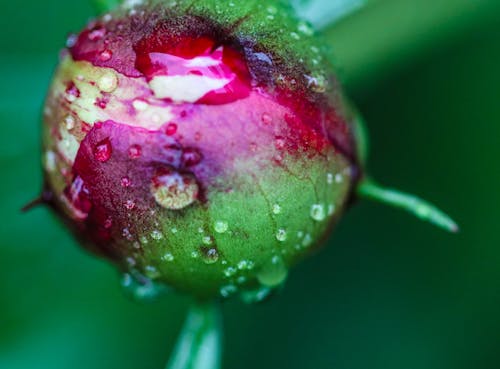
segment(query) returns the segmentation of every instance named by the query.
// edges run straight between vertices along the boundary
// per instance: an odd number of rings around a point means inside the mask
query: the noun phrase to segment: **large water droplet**
[[[311,207],[310,214],[312,218],[313,219],[317,221],[322,221],[326,218],[326,214],[324,205],[320,204],[313,204]]]
[[[117,87],[118,85],[118,79],[115,73],[111,71],[109,71],[100,78],[99,77],[98,83],[98,87],[101,91],[109,93],[113,92]]]
[[[219,258],[219,254],[217,249],[214,247],[201,247],[201,252],[203,260],[206,264],[213,264],[217,262]]]
[[[282,258],[278,256],[274,256],[268,263],[263,266],[257,275],[258,281],[263,285],[269,287],[274,287],[279,285],[283,283],[286,279],[288,272],[286,267]]]
[[[157,203],[164,208],[174,210],[180,210],[192,204],[198,197],[199,188],[194,176],[187,174],[182,174],[170,169],[162,169],[153,179],[151,189],[153,195]]]
[[[95,159],[101,162],[107,162],[110,158],[112,154],[112,147],[109,138],[106,138],[95,145],[94,150],[94,155]]]

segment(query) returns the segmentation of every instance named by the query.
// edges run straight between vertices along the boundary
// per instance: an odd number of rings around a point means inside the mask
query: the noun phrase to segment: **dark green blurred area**
[[[496,161],[500,154],[500,2],[451,0],[431,2],[380,0],[361,13],[345,20],[329,33],[348,90],[367,119],[372,138],[371,171],[380,181],[421,195],[445,208],[461,224],[462,233],[452,236],[397,211],[363,201],[349,211],[319,257],[311,258],[294,270],[284,291],[270,302],[257,306],[245,306],[235,301],[224,305],[226,335],[225,368],[444,369],[492,369],[500,367],[500,233],[496,227],[500,219],[500,166]],[[130,301],[120,292],[119,277],[111,266],[84,253],[47,210],[39,209],[21,215],[19,208],[38,194],[41,182],[39,163],[39,112],[59,48],[64,44],[66,32],[79,29],[93,12],[87,3],[51,1],[2,4],[2,35],[0,41],[0,68],[2,75],[0,94],[0,179],[0,369],[50,368],[55,369],[162,369],[183,321],[188,299],[173,295],[156,304],[142,305]]]

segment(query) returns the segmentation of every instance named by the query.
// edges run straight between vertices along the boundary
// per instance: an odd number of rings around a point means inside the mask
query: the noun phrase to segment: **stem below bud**
[[[459,231],[459,227],[450,217],[433,205],[428,202],[410,194],[403,193],[399,191],[382,187],[370,179],[365,179],[357,186],[357,194],[362,197],[384,203],[394,207],[403,209],[411,213],[420,219],[428,222],[447,231],[455,233]]]
[[[222,323],[219,310],[219,306],[214,302],[196,302],[191,308],[175,348],[165,369],[219,369],[221,365],[222,337]]]

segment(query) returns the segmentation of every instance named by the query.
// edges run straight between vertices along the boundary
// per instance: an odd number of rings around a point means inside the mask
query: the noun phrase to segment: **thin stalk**
[[[357,194],[362,197],[380,202],[398,208],[408,211],[420,219],[428,222],[447,231],[455,233],[459,231],[458,225],[446,214],[430,203],[416,196],[398,191],[394,189],[385,188],[377,184],[372,179],[365,179],[357,186]]]
[[[214,302],[198,302],[193,304],[189,312],[185,323],[170,359],[165,369],[220,369],[221,365],[222,341],[222,321],[220,315],[219,306]]]

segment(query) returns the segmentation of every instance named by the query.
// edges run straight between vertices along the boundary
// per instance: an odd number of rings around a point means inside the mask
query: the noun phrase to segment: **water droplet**
[[[298,31],[308,36],[312,36],[314,34],[314,30],[313,29],[308,23],[304,22],[300,22],[298,26]]]
[[[132,210],[134,209],[136,205],[134,201],[132,200],[127,200],[124,205],[128,210]]]
[[[128,154],[130,159],[135,159],[140,157],[142,153],[142,149],[141,146],[137,145],[133,145],[129,147]]]
[[[216,221],[214,224],[214,228],[215,232],[216,232],[221,234],[227,232],[228,228],[228,223],[224,221]]]
[[[64,120],[65,125],[67,130],[72,130],[75,126],[75,124],[76,122],[74,117],[70,115],[68,115]]]
[[[263,285],[269,287],[275,287],[281,284],[285,281],[288,274],[288,271],[286,267],[282,258],[278,256],[274,256],[268,263],[264,265],[258,273],[257,276],[258,281]]]
[[[67,39],[66,42],[66,46],[67,48],[71,48],[75,46],[78,40],[78,36],[75,34],[70,34]]]
[[[281,229],[278,230],[276,234],[276,239],[281,242],[282,242],[286,241],[287,237],[287,233],[286,230],[281,228]]]
[[[183,166],[187,167],[194,166],[200,163],[202,159],[202,154],[197,149],[193,148],[188,148],[183,151],[182,158],[182,162]]]
[[[332,215],[336,212],[335,211],[336,208],[334,204],[330,204],[328,207],[328,215]]]
[[[175,234],[178,232],[178,229],[174,227],[174,228],[171,229],[171,231],[174,235]]]
[[[333,185],[334,177],[332,173],[327,173],[327,184],[331,185],[332,183]]]
[[[236,274],[237,270],[236,268],[229,266],[231,267],[226,268],[224,271],[224,275],[229,278]]]
[[[191,255],[191,258],[195,259],[199,257],[199,255],[198,251],[192,251],[190,255]]]
[[[135,99],[132,104],[135,110],[139,111],[143,111],[147,109],[149,106],[149,105],[146,101],[139,99]]]
[[[129,177],[123,177],[121,180],[121,186],[125,188],[126,188],[130,187],[131,183],[131,181]]]
[[[114,53],[110,50],[103,50],[99,55],[99,59],[104,62],[108,61],[112,58],[113,54]]]
[[[65,91],[65,97],[68,102],[71,103],[75,101],[76,101],[76,99],[80,97],[80,90],[76,87],[75,83],[71,81],[72,82],[69,82]]]
[[[278,204],[274,204],[272,210],[273,214],[277,215],[280,214],[282,209],[280,205]]]
[[[307,84],[311,91],[318,93],[324,93],[326,90],[326,86],[327,82],[324,76],[320,75],[316,76],[310,76],[306,75],[305,77],[307,80]]]
[[[281,150],[285,148],[286,142],[284,138],[280,137],[276,137],[275,144],[276,149]]]
[[[290,35],[293,39],[298,40],[300,40],[300,36],[295,32],[291,32]]]
[[[203,258],[203,261],[207,264],[213,264],[217,262],[219,258],[219,254],[217,249],[213,247],[202,247],[201,250]]]
[[[336,174],[335,177],[335,182],[337,183],[341,183],[343,182],[343,178],[342,174],[338,173],[340,174]]]
[[[155,230],[151,232],[151,237],[155,240],[159,241],[159,240],[163,239],[164,235],[159,231],[157,230]]]
[[[262,116],[262,122],[266,125],[270,125],[273,121],[273,120],[272,116],[267,113],[264,113]]]
[[[169,169],[162,169],[153,179],[151,189],[153,195],[157,203],[164,208],[174,210],[180,210],[192,204],[197,199],[199,190],[198,184],[193,176],[189,174],[181,174]]]
[[[220,293],[222,297],[226,298],[230,296],[238,291],[238,289],[236,286],[232,285],[226,285],[228,286],[224,286],[220,289]]]
[[[164,254],[161,258],[162,260],[170,262],[174,261],[174,255],[172,253],[168,252]]]
[[[312,239],[311,235],[310,234],[306,234],[302,242],[302,245],[305,247],[307,247],[311,245],[313,240]]]
[[[324,205],[320,204],[313,204],[311,207],[310,214],[312,218],[313,219],[317,221],[323,221],[326,217],[326,215]]]
[[[128,240],[131,240],[132,239],[132,235],[129,229],[130,228],[124,228],[122,231],[122,236]]]
[[[213,238],[210,236],[205,236],[204,238],[203,236],[202,242],[206,245],[211,245],[213,242]]]
[[[47,151],[45,155],[45,166],[46,170],[50,172],[54,172],[55,171],[57,167],[56,160],[56,154],[52,151]]]
[[[142,235],[144,236],[141,236],[139,240],[140,240],[141,244],[143,244],[144,245],[149,243],[149,242],[146,236]]]
[[[103,225],[105,229],[110,229],[112,227],[113,223],[113,219],[108,217],[105,221]]]
[[[145,275],[149,278],[153,279],[158,278],[160,274],[157,269],[156,267],[148,265],[148,266],[145,267]]]
[[[90,41],[97,41],[101,39],[105,36],[106,32],[106,29],[103,27],[97,27],[88,33],[88,36],[87,36]]]
[[[238,264],[237,266],[239,270],[244,270],[249,269],[250,262],[247,260],[241,260]]]
[[[237,281],[238,284],[244,284],[247,280],[248,279],[244,276],[239,276],[236,281]]]
[[[166,126],[165,131],[166,135],[171,136],[175,135],[177,132],[178,128],[177,124],[173,123],[170,123]]]
[[[109,138],[106,138],[95,145],[94,150],[94,155],[95,159],[102,163],[107,162],[110,158],[112,154],[112,147]]]
[[[118,79],[115,73],[110,71],[104,74],[98,81],[98,87],[101,91],[109,93],[113,92],[117,88],[118,84]]]

